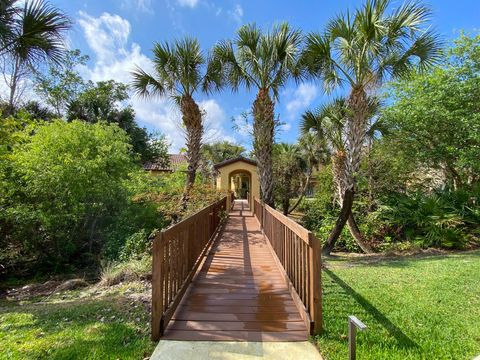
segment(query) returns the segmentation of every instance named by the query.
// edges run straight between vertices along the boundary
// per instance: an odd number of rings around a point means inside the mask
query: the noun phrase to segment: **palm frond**
[[[33,63],[47,59],[57,63],[61,62],[65,51],[64,44],[64,34],[72,25],[71,20],[57,8],[42,0],[32,0],[25,3],[23,9],[20,11],[13,30],[13,40],[11,52],[23,62]]]
[[[152,76],[140,68],[138,66],[131,74],[133,79],[131,83],[131,88],[133,89],[137,96],[144,97],[148,97],[152,95],[156,95],[161,96],[165,95],[166,91],[164,84],[163,84]]]

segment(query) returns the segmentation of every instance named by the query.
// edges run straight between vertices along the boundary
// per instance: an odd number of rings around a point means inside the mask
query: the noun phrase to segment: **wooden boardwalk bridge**
[[[226,217],[227,203],[225,198],[172,227],[163,231],[155,238],[153,247],[152,312],[152,339],[191,340],[269,341],[305,341],[308,335],[321,330],[320,254],[318,241],[306,229],[255,199],[254,209],[250,209],[246,200],[235,200],[226,222],[220,221]]]

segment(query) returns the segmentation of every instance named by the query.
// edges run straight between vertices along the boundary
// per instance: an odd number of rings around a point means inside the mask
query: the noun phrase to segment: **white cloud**
[[[94,81],[99,81],[113,79],[120,82],[127,83],[131,82],[131,71],[137,66],[148,72],[153,72],[153,66],[151,61],[142,51],[140,46],[136,43],[129,44],[128,39],[130,31],[130,23],[119,16],[106,13],[97,18],[81,12],[82,21],[81,26],[88,44],[96,56],[93,66],[83,69],[83,76]],[[171,144],[171,151],[177,152],[184,145],[184,130],[181,124],[181,113],[168,98],[153,98],[143,99],[132,95],[130,102],[135,110],[137,118],[143,123],[161,131]],[[226,130],[227,118],[225,112],[215,99],[199,101],[199,107],[205,111],[205,131],[204,142],[210,142],[221,140],[236,141]],[[100,35],[96,38],[94,34]]]
[[[82,11],[80,24],[88,44],[94,53],[95,57],[93,66],[82,69],[82,75],[94,81],[100,81],[113,79],[127,84],[131,82],[131,71],[137,66],[149,72],[154,69],[150,59],[142,53],[141,48],[136,42],[128,46],[128,39],[130,31],[130,23],[119,16],[106,13],[97,18],[91,16]],[[162,132],[170,143],[173,151],[178,151],[184,144],[184,139],[180,122],[182,118],[169,99],[151,98],[145,100],[132,95],[130,103],[135,110],[137,117],[142,123],[147,124]]]
[[[200,0],[176,0],[177,4],[183,7],[186,7],[195,8],[199,1]]]
[[[84,32],[86,40],[90,48],[95,52],[98,62],[105,62],[112,61],[117,54],[118,49],[123,49],[127,43],[131,28],[129,21],[115,14],[104,13],[98,18],[93,17],[82,11],[79,12],[80,17],[79,24],[82,28]]]
[[[216,100],[212,99],[208,99],[199,102],[199,106],[205,113],[204,121],[205,127],[205,131],[204,142],[209,143],[217,141],[221,141],[226,140],[231,142],[235,142],[235,139],[226,132],[225,126],[227,123],[227,118],[225,112],[217,102]]]
[[[149,14],[154,14],[154,11],[152,7],[152,1],[150,0],[122,0],[121,7],[126,10],[129,10],[133,9],[137,11]]]
[[[287,114],[287,118],[291,120],[298,116],[299,112],[307,108],[312,102],[316,97],[318,93],[318,88],[314,84],[310,83],[301,83],[293,93],[287,91],[286,94],[289,99],[286,105]]]
[[[242,23],[243,15],[244,14],[243,9],[240,4],[236,4],[233,9],[228,11],[229,16],[236,22],[239,24],[241,24]]]

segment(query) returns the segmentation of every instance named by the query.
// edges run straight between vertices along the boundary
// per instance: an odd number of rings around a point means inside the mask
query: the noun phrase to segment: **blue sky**
[[[358,6],[362,2],[353,0],[333,1],[329,0],[315,1],[258,0],[254,1],[224,0],[83,0],[50,0],[68,13],[75,21],[74,29],[70,32],[68,41],[71,48],[78,48],[91,57],[87,68],[81,70],[84,76],[96,81],[110,79],[126,82],[130,82],[129,71],[136,65],[149,69],[152,44],[156,41],[168,41],[188,35],[197,37],[206,51],[220,39],[233,37],[236,29],[243,23],[255,22],[264,29],[277,22],[286,21],[305,32],[322,30],[328,19],[346,9]],[[212,96],[198,95],[197,100],[205,111],[207,124],[206,141],[226,140],[235,141],[250,149],[251,141],[247,129],[234,130],[232,119],[249,109],[256,93],[243,91],[233,95],[228,89]],[[298,137],[298,118],[305,109],[317,106],[328,99],[316,83],[307,83],[299,85],[292,82],[282,91],[276,111],[285,124],[278,136],[278,140],[292,142]],[[456,37],[462,29],[468,32],[477,31],[480,23],[480,0],[430,0],[429,4],[433,11],[432,25],[447,41]],[[179,114],[166,99],[146,100],[132,98],[131,102],[135,109],[139,123],[151,130],[158,130],[166,135],[172,146],[171,150],[176,151],[184,144]],[[394,7],[402,1],[393,1]]]

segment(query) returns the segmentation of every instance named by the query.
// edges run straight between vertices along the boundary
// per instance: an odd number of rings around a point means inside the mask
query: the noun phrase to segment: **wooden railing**
[[[201,210],[193,215],[170,227],[161,231],[153,240],[152,285],[152,305],[151,332],[152,340],[158,340],[164,331],[198,267],[201,263],[215,235],[221,224],[221,218],[226,210],[227,198],[225,197],[217,202]]]
[[[258,220],[265,235],[276,255],[276,260],[284,271],[284,275],[293,298],[311,334],[321,333],[322,327],[321,275],[321,247],[319,242],[312,233],[294,221],[255,198],[254,203],[254,215]]]

